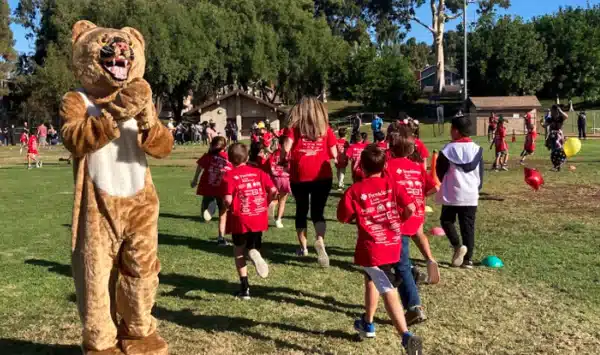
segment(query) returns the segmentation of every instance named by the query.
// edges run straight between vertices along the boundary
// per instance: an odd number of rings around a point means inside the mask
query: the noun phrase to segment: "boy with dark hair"
[[[369,145],[368,140],[368,134],[365,132],[363,132],[358,135],[359,139],[355,143],[350,145],[346,153],[351,165],[353,183],[360,181],[364,176],[361,169],[360,162],[360,157],[363,150]]]
[[[268,276],[268,266],[259,252],[262,244],[262,232],[268,230],[268,207],[271,201],[276,197],[277,191],[270,178],[263,170],[246,164],[248,160],[248,150],[246,146],[240,143],[234,143],[228,150],[229,159],[234,168],[226,173],[224,180],[225,188],[224,202],[228,210],[226,234],[231,234],[235,246],[234,251],[235,262],[241,285],[241,289],[237,296],[245,300],[250,299],[248,278],[245,255],[246,252],[253,263],[259,276],[263,278]]]
[[[436,196],[437,203],[442,204],[441,218],[441,225],[455,250],[452,259],[452,265],[456,267],[472,268],[472,259],[474,247],[475,229],[475,220],[479,196],[479,192],[482,187],[484,170],[483,155],[483,149],[469,138],[471,121],[466,117],[457,117],[452,120],[451,131],[452,142],[446,145],[440,152],[437,160],[436,173],[441,182],[441,187]],[[461,242],[454,224],[458,215],[459,222],[462,238]]]
[[[352,185],[345,193],[338,206],[337,217],[340,222],[349,223],[355,219],[358,230],[358,237],[354,257],[354,263],[362,267],[365,273],[365,312],[360,319],[356,320],[354,326],[361,336],[371,338],[375,337],[375,328],[373,321],[378,302],[379,294],[383,296],[386,310],[402,340],[402,344],[409,354],[422,354],[422,340],[408,331],[403,308],[396,287],[398,281],[393,271],[394,265],[399,261],[402,245],[402,221],[410,217],[415,210],[415,204],[404,188],[399,187],[391,180],[383,176],[386,165],[386,153],[375,145],[370,145],[361,152],[360,164],[365,175],[365,179]]]

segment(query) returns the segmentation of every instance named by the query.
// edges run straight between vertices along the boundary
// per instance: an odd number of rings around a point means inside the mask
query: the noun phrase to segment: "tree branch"
[[[421,25],[427,29],[432,33],[435,34],[435,32],[433,28],[427,25],[416,17],[417,16],[412,16],[411,19],[412,20]]]
[[[451,15],[445,14],[445,18],[447,22],[448,21],[456,19],[462,16],[463,16],[463,12],[458,12],[457,14]]]

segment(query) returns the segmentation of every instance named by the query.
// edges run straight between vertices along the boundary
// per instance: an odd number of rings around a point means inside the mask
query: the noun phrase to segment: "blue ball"
[[[492,255],[488,256],[482,260],[482,264],[488,267],[493,268],[502,268],[504,265],[501,259],[496,256]]]

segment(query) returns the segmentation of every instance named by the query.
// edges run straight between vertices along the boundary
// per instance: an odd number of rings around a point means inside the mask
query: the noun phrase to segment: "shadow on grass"
[[[68,277],[72,277],[71,265],[66,265],[51,261],[44,260],[38,259],[27,259],[24,264],[39,266],[47,268],[51,272]]]
[[[12,354],[17,355],[41,354],[56,355],[70,355],[81,354],[81,350],[80,347],[73,345],[47,344],[43,344],[35,343],[23,340],[13,339],[0,339],[0,353],[8,355]]]
[[[261,253],[271,263],[296,266],[301,267],[318,267],[316,256],[314,255],[307,257],[299,257],[295,256],[295,246],[290,244],[276,243],[263,240]],[[159,233],[159,244],[163,245],[180,246],[186,246],[192,249],[201,250],[206,252],[223,256],[231,259],[233,254],[231,247],[226,247],[218,246],[215,240],[206,240],[198,238],[161,233]],[[333,256],[345,257],[349,255],[347,251],[342,251],[336,248],[331,248],[327,250],[330,257],[330,265],[350,272],[359,271],[359,268],[350,263],[331,258]]]
[[[163,218],[179,219],[188,220],[194,222],[204,222],[203,218],[199,214],[197,215],[181,215],[169,213],[160,213],[158,217]]]
[[[171,322],[186,327],[196,329],[201,329],[208,332],[219,332],[223,331],[234,332],[244,336],[248,336],[262,341],[273,342],[277,348],[299,351],[305,353],[314,353],[319,352],[318,349],[311,349],[280,339],[276,339],[268,336],[259,331],[253,331],[252,328],[257,327],[264,327],[275,328],[282,331],[323,336],[349,341],[356,340],[353,335],[339,330],[313,331],[289,324],[270,322],[262,322],[240,317],[233,317],[217,315],[208,315],[194,314],[193,310],[188,309],[176,310],[171,310],[158,306],[154,313],[157,318]]]

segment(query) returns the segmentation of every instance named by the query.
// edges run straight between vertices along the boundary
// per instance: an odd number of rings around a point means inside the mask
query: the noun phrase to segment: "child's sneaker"
[[[217,245],[221,247],[225,247],[230,245],[229,244],[225,239],[226,238],[221,237],[218,237],[217,241]]]
[[[502,169],[504,171],[508,171],[509,170],[506,165],[502,166],[501,170]]]
[[[261,278],[265,278],[268,276],[269,270],[268,265],[264,260],[261,255],[259,251],[255,249],[252,249],[248,251],[248,255],[250,259],[253,263],[255,267],[257,273]]]
[[[249,288],[244,290],[243,289],[239,291],[235,294],[235,297],[244,300],[249,300],[251,299],[250,295]]]
[[[209,222],[212,218],[212,216],[210,212],[209,212],[208,209],[204,210],[203,215],[203,219],[204,217],[205,222]]]
[[[367,323],[364,319],[364,314],[363,314],[360,319],[355,320],[354,324],[354,328],[359,334],[361,338],[375,338],[376,335],[375,330],[375,325],[372,323]]]
[[[470,260],[464,260],[461,266],[462,268],[469,269],[473,269],[473,262]]]
[[[43,166],[43,162],[41,160],[39,163],[39,167],[41,168]]]
[[[325,249],[325,246],[323,240],[317,240],[314,245],[316,251],[318,256],[317,260],[321,267],[325,268],[329,267],[329,259]]]
[[[422,307],[423,306],[413,306],[405,313],[405,317],[407,325],[408,326],[409,326],[423,322],[428,319],[427,318]]]
[[[408,355],[423,355],[422,348],[422,340],[420,337],[416,336],[409,332],[405,332],[402,337],[402,344],[406,351]]]
[[[277,219],[276,218],[275,223],[276,228],[280,228],[278,229],[284,228],[284,226],[281,219]]]
[[[458,267],[462,266],[464,259],[465,254],[466,256],[467,251],[467,247],[463,245],[457,248],[455,248],[454,253],[452,259],[452,266],[457,267]]]
[[[411,271],[415,284],[422,284],[427,282],[427,276],[420,271],[416,266],[412,266],[411,269]]]
[[[299,256],[305,257],[308,256],[309,252],[308,254],[308,249],[299,249],[296,251],[296,255]]]

